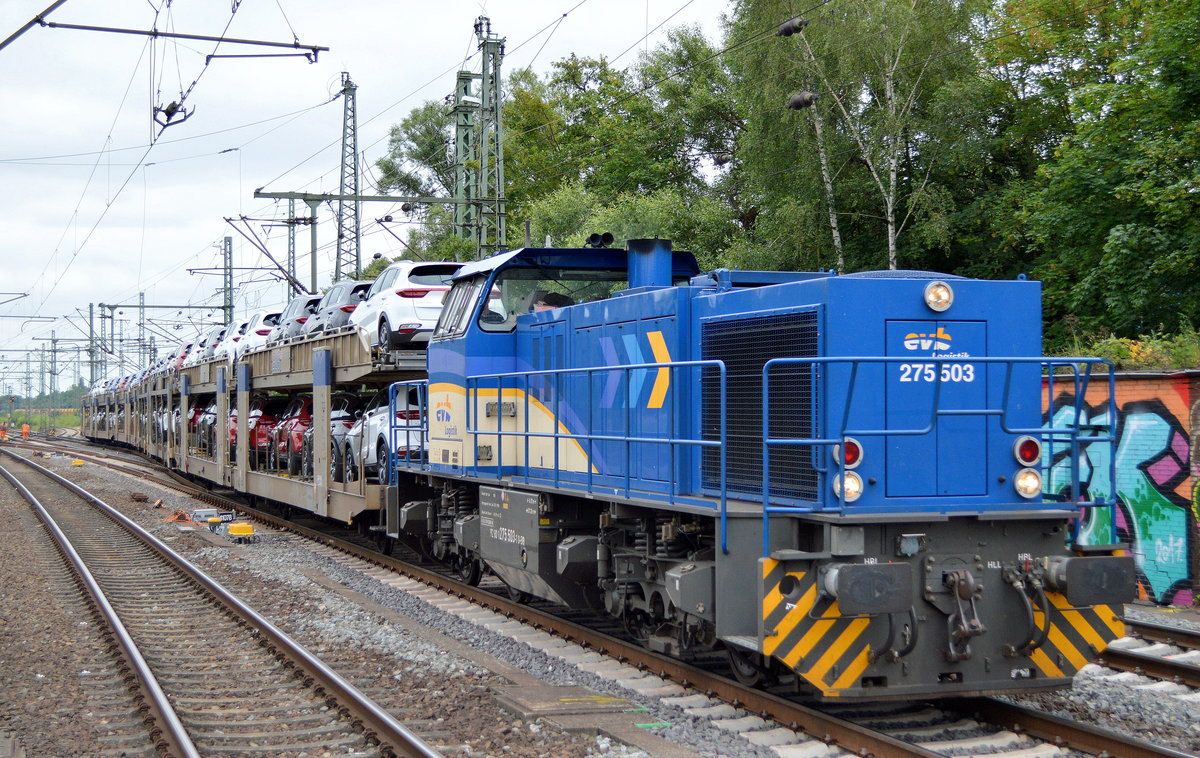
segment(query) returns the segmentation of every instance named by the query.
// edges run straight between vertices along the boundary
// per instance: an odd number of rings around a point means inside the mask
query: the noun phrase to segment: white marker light
[[[954,294],[950,285],[942,281],[933,281],[926,285],[924,292],[924,299],[927,306],[932,310],[939,312],[945,311],[953,304]]]

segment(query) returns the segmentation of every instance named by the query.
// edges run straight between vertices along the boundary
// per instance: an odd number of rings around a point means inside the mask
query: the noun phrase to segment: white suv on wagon
[[[399,347],[425,347],[439,318],[451,278],[464,264],[456,262],[420,262],[403,260],[391,264],[381,272],[368,291],[365,299],[353,312],[349,322],[368,333],[370,344],[387,349]]]

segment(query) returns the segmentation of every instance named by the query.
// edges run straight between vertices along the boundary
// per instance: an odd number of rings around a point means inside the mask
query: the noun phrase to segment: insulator
[[[785,37],[802,32],[809,22],[805,19],[798,17],[794,17],[781,24],[777,30],[776,35]]]
[[[815,102],[818,96],[815,92],[802,91],[792,95],[787,105],[787,109],[800,110],[812,106]]]

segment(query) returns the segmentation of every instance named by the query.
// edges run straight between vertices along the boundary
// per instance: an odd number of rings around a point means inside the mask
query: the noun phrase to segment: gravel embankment
[[[397,716],[446,753],[468,756],[635,756],[647,754],[603,737],[567,733],[541,718],[522,722],[498,707],[493,692],[509,683],[476,656],[464,657],[446,648],[464,644],[506,665],[553,685],[582,686],[629,700],[634,708],[645,709],[641,722],[658,725],[647,730],[703,756],[768,757],[775,754],[643,695],[445,612],[404,591],[314,552],[302,538],[260,529],[261,541],[248,547],[214,542],[208,534],[182,532],[161,520],[174,509],[196,507],[188,498],[92,466],[70,467],[66,458],[46,462],[126,512],[329,662]],[[1025,704],[1123,730],[1156,743],[1190,751],[1200,748],[1200,697],[1178,695],[1098,678],[1086,671],[1072,691],[1019,698]],[[23,595],[35,594],[39,581],[18,554],[1,558],[0,655],[7,661],[29,635],[42,634],[41,655],[59,659],[75,644],[58,636],[72,625],[44,619],[43,603],[28,599],[19,619],[10,614]],[[38,727],[10,703],[8,679],[22,682],[33,674],[20,663],[0,672],[5,691],[0,693],[0,727],[19,732],[33,745],[26,730]],[[131,490],[164,499],[164,508],[156,510],[129,500]],[[391,612],[388,619],[353,599],[355,592]],[[455,643],[442,646],[427,628],[438,629]],[[76,731],[87,731],[82,718],[66,716]],[[0,508],[11,508],[11,493],[0,498]],[[31,750],[30,755],[58,755],[62,752]],[[70,704],[71,694],[62,688],[61,701]],[[56,669],[70,681],[66,665]]]
[[[72,467],[66,457],[38,461],[69,477],[130,516],[326,660],[395,715],[445,753],[469,756],[615,756],[622,758],[648,755],[604,736],[569,733],[544,720],[515,718],[495,703],[494,692],[510,683],[481,665],[455,655],[410,630],[409,624],[387,621],[326,586],[330,580],[410,620],[412,628],[431,627],[501,662],[553,685],[584,686],[631,701],[631,707],[645,709],[636,721],[664,725],[653,729],[658,735],[699,755],[769,758],[775,754],[664,705],[519,643],[448,614],[406,592],[398,590],[313,552],[301,537],[259,529],[260,541],[243,547],[196,532],[184,532],[162,520],[175,509],[196,507],[194,502],[178,494],[92,466]],[[164,501],[160,509],[129,500],[133,490]],[[9,728],[18,733],[36,727],[26,722]]]

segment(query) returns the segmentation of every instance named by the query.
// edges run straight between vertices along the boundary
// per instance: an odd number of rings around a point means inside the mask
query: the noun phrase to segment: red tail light
[[[834,454],[838,464],[848,469],[853,469],[862,461],[862,449],[860,443],[854,438],[846,437],[843,444],[835,446],[834,450]]]
[[[307,315],[303,317],[300,317],[296,319],[295,319],[297,323],[304,324],[308,319]]]
[[[353,312],[356,308],[358,304],[348,304],[339,307],[339,310],[343,312],[349,313]]]
[[[262,336],[268,336],[272,330],[269,328],[264,329],[260,329],[256,330],[256,334]]]
[[[401,297],[408,298],[421,298],[433,291],[432,289],[403,289],[396,291],[396,294]]]
[[[407,420],[418,420],[420,417],[420,411],[416,410],[409,410],[405,411],[396,411],[396,419]]]
[[[240,341],[241,337],[239,336],[237,337],[235,337],[231,340],[234,342]]]
[[[1014,447],[1014,454],[1020,464],[1024,466],[1032,466],[1040,460],[1041,454],[1041,444],[1036,438],[1029,436],[1024,436],[1018,439]]]

